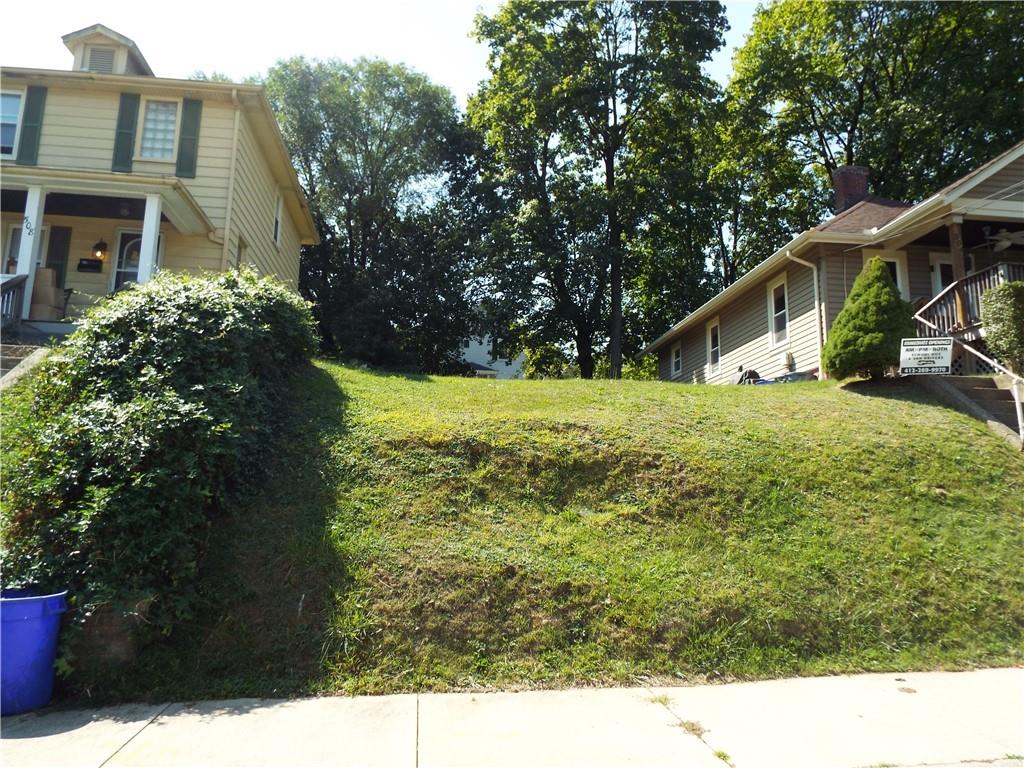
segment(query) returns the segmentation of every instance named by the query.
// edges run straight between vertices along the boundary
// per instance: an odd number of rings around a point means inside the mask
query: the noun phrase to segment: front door
[[[137,282],[142,240],[141,232],[119,232],[117,255],[112,278],[112,290],[117,291],[126,284]]]
[[[944,252],[933,252],[929,254],[932,284],[932,295],[936,296],[945,288],[954,283],[953,268],[953,260],[951,254]]]

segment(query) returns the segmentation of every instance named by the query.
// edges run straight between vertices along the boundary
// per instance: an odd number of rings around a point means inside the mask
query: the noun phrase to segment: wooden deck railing
[[[944,289],[921,308],[915,315],[922,336],[954,336],[981,325],[981,301],[985,292],[1005,282],[1024,280],[1024,264],[1012,263],[1000,263],[951,284]],[[963,324],[959,322],[957,316],[957,288],[962,292],[965,316]]]
[[[17,326],[21,319],[23,311],[25,296],[25,284],[27,280],[27,275],[20,275],[2,274],[0,278],[0,325],[4,330]]]

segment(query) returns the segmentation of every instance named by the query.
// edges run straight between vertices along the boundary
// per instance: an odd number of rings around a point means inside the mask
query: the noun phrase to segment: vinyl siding
[[[981,182],[968,192],[966,196],[975,199],[992,197],[994,199],[1024,201],[1024,189],[1019,188],[1016,193],[1009,195],[1005,192],[1006,188],[1014,184],[1020,184],[1024,177],[1024,156],[1011,163],[997,173]]]
[[[825,282],[824,299],[826,307],[826,329],[830,330],[849,293],[854,281],[863,268],[863,255],[860,249],[850,251],[848,246],[837,244],[820,244]]]
[[[204,100],[201,117],[195,178],[182,179],[183,183],[220,234],[224,231],[231,161],[234,113],[232,105]],[[168,171],[172,175],[175,170],[173,164]]]
[[[772,378],[787,372],[783,358],[787,351],[793,355],[796,371],[808,371],[818,368],[818,355],[812,269],[795,264],[791,264],[759,282],[719,311],[721,358],[720,372],[713,376],[707,376],[706,323],[702,322],[681,336],[683,348],[683,370],[677,380],[688,382],[727,383],[736,375],[741,367],[745,370],[754,369],[763,377]],[[788,340],[773,350],[769,342],[768,286],[782,275],[787,275],[788,322]],[[664,346],[669,350],[677,342],[675,338]]]
[[[944,250],[939,248],[916,246],[908,246],[906,250],[909,279],[909,293],[911,302],[930,299],[933,295],[930,259],[930,252]]]
[[[300,245],[298,231],[285,205],[282,212],[280,243],[274,243],[273,228],[279,192],[279,187],[270,170],[247,118],[243,115],[240,126],[235,188],[233,204],[229,251],[232,256],[237,252],[238,236],[243,237],[247,245],[246,260],[262,274],[274,274],[293,289],[297,288]]]
[[[39,166],[87,170],[110,171],[114,145],[116,123],[120,96],[112,92],[94,92],[50,87],[48,91],[41,132],[38,162]]]
[[[671,378],[671,351],[674,344],[670,344],[658,350],[658,375],[660,379],[665,380]]]

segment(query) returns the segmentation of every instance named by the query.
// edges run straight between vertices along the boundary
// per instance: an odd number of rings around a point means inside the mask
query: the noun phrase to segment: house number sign
[[[952,355],[954,339],[947,337],[938,338],[905,338],[901,340],[901,346],[899,370],[900,375],[951,374]]]

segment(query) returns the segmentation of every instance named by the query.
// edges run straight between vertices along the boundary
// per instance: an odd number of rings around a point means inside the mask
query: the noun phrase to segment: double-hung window
[[[769,342],[772,348],[782,345],[788,340],[788,301],[786,275],[784,273],[780,278],[768,285]]]
[[[169,161],[174,159],[175,138],[178,114],[178,103],[174,101],[168,101],[146,100],[145,105],[144,117],[139,156],[144,159]]]
[[[720,324],[717,317],[706,325],[707,362],[708,376],[712,376],[718,374],[721,369],[721,351]]]
[[[3,92],[0,96],[0,157],[13,157],[16,152],[23,98],[23,94],[16,92]]]
[[[678,343],[671,348],[671,372],[672,376],[678,376],[682,371],[682,356],[681,343]]]

